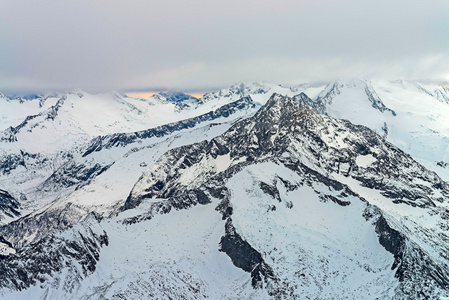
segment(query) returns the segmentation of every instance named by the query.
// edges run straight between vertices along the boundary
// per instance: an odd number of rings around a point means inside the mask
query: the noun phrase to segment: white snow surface
[[[12,248],[7,245],[7,244],[0,242],[0,255],[2,255],[6,256],[11,254],[15,254],[16,253],[15,249]]]
[[[214,205],[196,206],[188,210],[175,211],[167,215],[156,215],[153,219],[125,226],[123,220],[145,212],[153,201],[149,201],[135,209],[124,212],[117,217],[105,220],[101,224],[101,228],[107,232],[109,239],[109,245],[104,247],[94,273],[88,276],[70,292],[64,288],[65,281],[41,288],[37,285],[21,292],[3,295],[4,299],[11,297],[15,299],[113,299],[123,297],[127,299],[180,299],[185,297],[189,299],[269,299],[266,290],[252,290],[250,274],[234,267],[230,259],[225,253],[218,251],[218,244],[224,233],[224,222]]]
[[[447,181],[449,181],[449,167],[440,167],[436,163],[441,161],[449,163],[449,99],[449,89],[435,84],[423,84],[418,82],[398,80],[397,81],[379,80],[353,79],[355,80],[342,80],[326,84],[303,84],[289,88],[267,83],[237,84],[227,89],[205,94],[199,101],[208,101],[214,107],[212,103],[217,100],[224,101],[236,100],[241,95],[250,95],[253,100],[263,105],[274,92],[284,95],[293,96],[303,92],[314,101],[325,98],[325,105],[327,114],[335,118],[346,119],[355,124],[364,125],[375,131],[392,143],[411,155],[421,163]],[[373,106],[372,100],[368,94],[386,108],[383,112]]]
[[[376,161],[376,159],[372,154],[368,154],[366,155],[359,155],[356,159],[356,164],[360,167],[366,168],[370,166],[370,165]]]
[[[332,202],[323,202],[311,187],[304,185],[298,189],[290,192],[278,180],[276,186],[280,191],[281,203],[260,190],[259,182],[271,183],[276,181],[277,176],[294,184],[300,184],[300,179],[297,174],[283,166],[269,162],[249,166],[229,180],[226,186],[231,189],[231,204],[234,209],[232,219],[237,231],[254,247],[260,251],[267,262],[286,284],[283,288],[292,290],[294,296],[302,298],[335,299],[344,298],[361,299],[366,295],[370,298],[390,298],[398,283],[390,269],[394,259],[378,242],[378,238],[371,223],[361,216],[367,204],[354,197],[349,206],[341,206]],[[329,193],[329,187],[318,183],[314,188],[325,193]],[[291,209],[286,204],[292,204]]]
[[[254,113],[255,109],[239,111],[226,118],[222,118],[198,124],[196,128],[183,130],[161,138],[154,137],[125,147],[118,147],[91,154],[88,159],[91,165],[98,163],[103,165],[112,164],[108,171],[80,190],[57,190],[53,192],[43,192],[40,187],[51,175],[67,161],[67,155],[73,156],[73,162],[85,163],[80,154],[92,137],[107,134],[138,131],[197,116],[208,112],[230,102],[218,100],[179,110],[174,103],[160,100],[156,97],[146,99],[124,97],[116,93],[93,95],[80,91],[61,96],[66,97],[58,111],[55,120],[49,120],[45,110],[49,104],[55,105],[59,98],[47,98],[40,112],[46,113],[33,119],[17,134],[17,142],[0,141],[0,163],[2,155],[16,155],[21,157],[23,152],[39,156],[34,159],[25,157],[25,166],[20,165],[7,174],[0,173],[0,187],[8,191],[17,199],[24,195],[29,199],[21,204],[23,214],[29,213],[57,199],[94,207],[103,212],[104,207],[124,200],[134,184],[145,168],[135,166],[144,163],[148,166],[162,154],[172,148],[215,137],[225,131],[238,119],[247,117]],[[39,98],[21,103],[17,100],[4,101],[0,106],[5,104],[28,105],[35,102],[39,104]],[[15,218],[5,218],[3,222],[10,222]]]
[[[341,119],[347,119],[353,123],[367,126],[418,160],[431,170],[437,172],[444,180],[449,181],[449,170],[436,166],[437,161],[449,162],[449,103],[449,89],[438,85],[422,84],[418,82],[375,80],[352,80],[350,81],[336,81],[337,91],[326,104],[328,114],[333,117]],[[382,112],[374,107],[367,94],[367,88],[388,108],[394,111],[396,115],[387,110]],[[329,87],[321,92],[318,97],[326,95],[329,91]]]

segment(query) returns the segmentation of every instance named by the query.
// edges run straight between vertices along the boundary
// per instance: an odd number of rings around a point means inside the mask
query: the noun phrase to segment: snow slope
[[[49,179],[68,164],[72,164],[72,173],[79,178],[69,180],[78,182],[89,179],[90,172],[97,174],[106,171],[92,162],[92,167],[87,169],[77,164],[73,164],[80,152],[85,150],[93,138],[100,136],[106,136],[117,134],[116,138],[124,134],[133,134],[140,131],[144,133],[153,128],[182,120],[187,120],[198,117],[193,125],[181,123],[180,128],[161,128],[157,135],[164,135],[164,130],[181,130],[182,126],[195,126],[202,122],[234,114],[240,109],[244,111],[237,116],[243,117],[249,108],[244,103],[228,111],[225,105],[232,105],[228,102],[218,106],[213,103],[197,106],[196,101],[189,104],[182,102],[175,103],[159,99],[156,95],[147,99],[124,97],[116,93],[93,95],[80,91],[75,91],[57,98],[46,98],[29,100],[13,99],[0,104],[0,108],[16,105],[13,109],[20,107],[37,106],[36,111],[29,109],[27,113],[35,112],[37,114],[29,115],[16,126],[9,127],[0,133],[0,187],[6,190],[17,199],[23,199],[21,208],[27,213],[67,194],[64,190],[54,190],[53,195],[49,195]],[[8,116],[13,115],[12,111],[8,111]],[[181,104],[186,106],[180,109]],[[113,163],[112,159],[109,164]]]
[[[108,216],[114,213],[123,204],[131,189],[148,165],[152,165],[162,154],[170,149],[194,142],[212,138],[226,131],[234,122],[255,112],[256,107],[250,98],[244,98],[235,102],[225,105],[213,112],[193,118],[151,129],[134,133],[109,135],[96,138],[82,151],[75,153],[71,159],[60,167],[49,177],[33,191],[29,193],[27,202],[30,214],[7,225],[0,228],[0,236],[4,236],[17,248],[40,239],[53,231],[66,228],[80,221],[92,211]],[[36,210],[32,210],[32,199],[38,199],[34,206],[42,205]]]
[[[404,81],[364,80],[353,80],[345,82],[339,81],[330,83],[310,104],[321,112],[336,118],[347,119],[353,123],[367,126],[391,142],[417,159],[428,168],[436,172],[446,180],[449,180],[449,168],[445,167],[449,160],[449,118],[449,89],[441,86]]]

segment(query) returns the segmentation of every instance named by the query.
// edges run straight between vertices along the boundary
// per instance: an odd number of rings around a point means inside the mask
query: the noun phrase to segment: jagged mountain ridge
[[[105,136],[101,136],[97,137],[90,142],[83,156],[87,156],[94,151],[98,151],[104,148],[108,148],[119,146],[123,146],[134,142],[139,139],[144,139],[152,137],[159,137],[182,129],[191,128],[202,122],[214,120],[223,117],[225,118],[241,110],[247,110],[251,108],[255,108],[256,105],[251,98],[247,96],[233,102],[226,104],[215,110],[202,115],[178,122],[160,126],[156,128],[152,128],[147,130],[131,133],[122,133]]]
[[[198,99],[190,95],[180,92],[172,91],[170,91],[166,92],[161,92],[155,95],[163,101],[168,101],[177,103],[182,102],[186,102],[186,101],[190,102],[194,102],[198,101]]]
[[[337,81],[329,83],[319,94],[308,103],[320,112],[336,118],[349,120],[353,123],[367,126],[418,160],[428,168],[436,172],[446,180],[449,180],[449,169],[442,167],[449,159],[447,148],[449,137],[449,125],[446,116],[449,112],[449,89],[441,86],[408,81],[356,80],[349,81]]]
[[[29,246],[23,248],[13,255],[8,256],[2,259],[0,265],[1,288],[10,290],[10,291],[27,289],[31,286],[46,282],[50,283],[51,288],[72,291],[77,288],[76,284],[86,277],[93,271],[99,258],[99,254],[101,247],[107,246],[109,242],[108,237],[106,233],[99,224],[100,218],[95,214],[91,214],[90,216],[72,228],[62,233],[51,235],[40,241]],[[62,277],[60,272],[67,269],[66,276]]]
[[[388,153],[405,168],[404,174],[419,172],[431,184],[441,184],[440,192],[447,193],[447,186],[432,173],[422,168],[408,156],[366,128],[321,116],[295,100],[276,95],[253,118],[241,121],[223,135],[210,141],[174,149],[165,154],[136,185],[125,206],[129,215],[113,221],[114,230],[121,228],[146,228],[154,222],[170,221],[181,217],[180,222],[188,220],[177,210],[194,213],[206,209],[208,214],[194,214],[194,219],[206,219],[216,206],[222,215],[222,238],[215,236],[215,251],[227,254],[235,266],[248,272],[240,287],[221,291],[218,295],[224,298],[241,293],[257,299],[274,297],[290,298],[308,295],[332,299],[350,296],[364,298],[368,296],[401,299],[441,294],[448,281],[444,266],[410,235],[409,231],[399,226],[391,208],[387,211],[369,203],[372,199],[364,198],[351,190],[357,185],[349,186],[331,178],[342,173],[358,181],[360,186],[370,184],[366,179],[380,172],[394,181],[401,182],[396,169],[390,167],[398,162],[382,162]],[[148,290],[167,296],[181,289],[188,298],[197,298],[199,293],[210,295],[219,292],[211,290],[212,282],[200,276],[203,270],[181,268],[185,263],[181,256],[169,251],[168,271],[157,271],[157,280],[153,282],[155,274],[139,268],[134,275],[123,277],[116,274],[111,281],[98,275],[106,269],[95,270],[92,276],[98,280],[102,291],[112,297],[130,293],[135,296],[144,296]],[[439,197],[424,198],[420,184],[409,183],[407,188],[423,199],[410,198],[392,205],[397,195],[387,194],[384,206],[400,206],[432,211],[440,202]],[[195,290],[182,289],[186,281],[162,290],[154,288],[158,282],[172,278],[176,272],[188,272],[183,278],[192,278]],[[328,151],[347,150],[325,165],[326,152],[324,144],[330,144]],[[376,154],[366,145],[379,147],[375,162],[359,159]],[[144,265],[155,266],[161,257],[148,260]],[[189,259],[200,265],[201,259],[189,252]],[[130,276],[149,287],[131,284]],[[136,213],[129,209],[138,204],[145,205]],[[310,141],[298,149],[295,140]],[[352,165],[341,158],[352,153]],[[157,250],[159,245],[150,243],[154,253],[165,253]],[[95,283],[91,283],[89,291],[99,290]],[[231,283],[238,279],[228,274]],[[126,277],[124,286],[117,282]],[[186,172],[199,166],[196,172]],[[414,277],[418,269],[421,278]],[[151,232],[159,232],[157,225]],[[351,126],[351,131],[340,130]],[[197,176],[183,177],[187,173]],[[384,165],[380,170],[375,164]],[[103,262],[100,253],[99,266]],[[344,138],[337,133],[349,135]],[[317,249],[328,249],[317,253]],[[326,217],[325,223],[319,216]],[[228,153],[230,159],[223,159]]]
[[[48,181],[51,176],[66,164],[70,164],[79,151],[87,147],[93,137],[106,133],[103,137],[113,135],[115,139],[120,139],[125,135],[138,137],[142,134],[160,136],[169,131],[181,130],[186,126],[192,126],[201,122],[232,114],[240,109],[247,110],[246,103],[237,104],[225,103],[214,110],[209,110],[209,104],[179,112],[173,103],[164,103],[154,98],[145,99],[124,97],[116,93],[97,95],[93,95],[80,91],[75,91],[56,99],[48,97],[26,101],[19,105],[35,105],[38,101],[42,111],[27,117],[19,125],[10,127],[1,133],[5,137],[0,143],[0,179],[3,183],[2,187],[7,190],[17,199],[28,198],[22,207],[29,212],[55,199],[35,195],[37,190],[47,189],[40,186]],[[194,124],[180,122],[177,129],[170,121],[188,120],[196,117]],[[98,115],[98,111],[103,111],[103,117],[99,119],[93,115]],[[92,177],[82,175],[81,179],[85,181]],[[45,198],[40,205],[35,199]],[[19,100],[11,100],[9,103],[19,104]],[[153,128],[152,124],[161,125],[161,128]],[[92,168],[87,168],[84,173],[90,173]],[[80,182],[70,178],[67,182]],[[59,193],[56,197],[62,197],[65,193]],[[72,164],[75,169],[81,166]],[[80,126],[85,120],[87,124]],[[5,104],[0,102],[0,107]],[[103,169],[107,164],[102,164]],[[161,114],[157,110],[165,112]]]
[[[238,135],[238,149],[233,149],[236,153],[231,152],[231,156],[244,156],[238,151],[248,151],[250,155],[254,154],[262,155],[263,151],[273,152],[279,148],[279,143],[285,147],[289,144],[282,140],[292,138],[284,132],[279,132],[279,128],[289,127],[290,132],[296,132],[302,126],[319,127],[320,132],[305,131],[309,139],[314,140],[318,143],[313,150],[307,154],[307,159],[322,167],[328,172],[349,173],[353,170],[357,171],[359,163],[363,167],[363,163],[356,162],[359,154],[361,159],[372,159],[378,164],[376,172],[381,173],[383,168],[388,169],[395,169],[396,164],[407,164],[416,166],[416,170],[409,170],[410,174],[387,174],[390,180],[407,182],[418,176],[423,180],[433,185],[440,185],[446,188],[447,184],[435,174],[426,170],[420,166],[408,155],[398,150],[392,144],[386,144],[386,149],[369,149],[362,145],[352,144],[353,149],[337,149],[345,144],[345,140],[352,131],[363,132],[371,139],[375,146],[384,144],[381,138],[365,127],[357,126],[343,120],[325,121],[325,117],[314,112],[306,106],[301,110],[297,109],[293,111],[285,112],[277,100],[284,99],[279,95],[275,95],[270,100],[254,117],[241,122],[223,136],[212,140],[207,146],[218,148],[217,153],[228,144],[236,144],[236,132],[244,132]],[[431,199],[429,195],[420,194],[424,202],[417,205],[432,206],[435,201],[441,202],[443,198],[437,197]],[[402,186],[398,184],[394,184],[387,182],[378,183],[377,187],[386,193],[395,189],[394,186]],[[174,161],[168,161],[166,165],[170,172],[180,172],[178,167],[172,168]],[[195,180],[176,183],[191,187],[195,185]],[[289,100],[288,107],[302,103],[296,100]],[[255,134],[246,131],[256,125],[259,127]],[[286,149],[279,149],[275,156],[281,156]],[[297,124],[291,122],[298,118],[304,123]],[[363,182],[365,178],[358,174],[356,179]],[[171,191],[164,187],[165,195],[171,195]],[[202,168],[200,173],[206,173],[208,169]],[[323,149],[330,153],[324,156]],[[444,196],[449,196],[446,190]],[[370,174],[371,177],[378,174]],[[332,144],[330,148],[327,143]],[[303,93],[303,98],[307,97]],[[179,175],[170,175],[179,177]],[[266,137],[270,136],[271,140]]]
[[[424,176],[419,180],[413,180],[412,189],[412,193],[408,194],[401,198],[397,198],[407,189],[405,188],[399,187],[396,192],[396,194],[385,194],[389,197],[394,199],[389,200],[400,200],[396,205],[407,205],[406,207],[413,205],[417,206],[416,209],[426,209],[430,213],[434,214],[434,213],[438,216],[444,216],[444,209],[440,206],[438,198],[447,198],[443,194],[439,196],[431,195],[427,198],[422,196],[423,192],[435,189],[432,185],[440,183],[436,180],[432,180],[432,176],[427,173],[429,172],[425,172]],[[147,222],[146,224],[151,224],[153,218],[157,217],[157,212],[163,212],[174,211],[173,208],[188,208],[189,205],[185,206],[185,203],[190,203],[190,206],[199,203],[207,206],[209,201],[212,201],[212,205],[216,205],[218,200],[216,201],[208,195],[208,190],[204,191],[202,188],[202,182],[199,188],[195,188],[191,191],[186,192],[183,199],[177,196],[172,197],[169,193],[165,196],[170,197],[168,201],[164,200],[157,202],[156,206],[151,208],[150,211],[154,211],[151,214],[146,212],[138,216],[131,217],[131,218],[124,221],[125,223],[130,224],[127,226],[139,226],[140,223]],[[279,177],[279,174],[284,174],[287,170],[282,168],[271,174],[264,177],[257,181],[253,183],[250,181],[248,182],[248,186],[254,185],[253,189],[262,193],[261,195],[269,195],[269,199],[273,199],[277,201],[280,197],[282,203],[288,208],[289,204],[294,204],[293,207],[297,207],[293,202],[294,198],[286,196],[286,201],[282,201],[284,196],[281,192],[275,192],[281,190],[283,185],[288,193],[293,192],[288,190],[293,189],[295,184],[289,185],[289,182],[294,182],[296,179],[296,185],[299,185],[298,189],[301,188],[301,192],[305,192],[301,187],[301,181],[295,178],[296,175],[291,175],[289,180],[285,181],[285,175]],[[262,257],[265,255],[259,246],[251,246],[254,243],[249,243],[243,239],[248,239],[248,231],[243,232],[246,234],[240,234],[242,229],[242,223],[239,224],[239,218],[236,217],[235,214],[237,214],[237,209],[234,213],[234,219],[227,226],[223,226],[224,233],[223,234],[223,239],[215,239],[222,242],[221,249],[229,255],[234,262],[234,260],[239,261],[233,256],[232,251],[226,250],[226,246],[223,246],[223,241],[231,240],[230,244],[235,246],[239,249],[237,246],[240,244],[245,244],[245,242],[255,251]],[[362,215],[362,210],[363,212],[367,211],[367,216],[369,215],[368,212],[374,216],[371,220],[377,225],[370,227],[375,229],[373,232],[379,231],[378,233],[381,237],[383,232],[387,232],[386,239],[391,235],[395,235],[395,232],[399,232],[398,228],[402,230],[401,224],[403,220],[399,222],[395,223],[398,219],[397,216],[391,216],[383,210],[381,211],[381,215],[375,213],[371,213],[371,209],[367,209],[364,207],[360,208],[359,206],[358,212]],[[310,184],[313,185],[313,182],[321,182],[323,188],[318,188],[312,189],[314,194],[318,191],[322,194],[316,200],[321,203],[322,202],[324,203],[331,202],[343,208],[351,205],[346,203],[355,203],[355,201],[359,201],[357,196],[346,197],[338,192],[337,188],[332,188],[334,189],[331,194],[324,192],[328,185],[322,182],[329,182],[325,175],[325,177],[316,176],[316,178],[309,179]],[[272,280],[276,281],[276,277],[269,274],[271,274],[277,270],[272,268],[269,263],[264,260],[262,261],[258,257],[255,263],[264,266],[256,270],[251,276],[248,283],[249,284],[245,291],[253,291],[252,287],[260,285],[261,281],[262,283]],[[432,248],[442,249],[442,247],[435,247],[435,245],[430,246],[426,249],[422,247],[422,245],[416,245],[416,237],[412,237],[408,236],[408,237],[404,235],[397,239],[402,242],[403,240],[402,245],[412,243],[414,249],[418,249],[414,252],[409,253],[409,257],[413,258],[413,253],[415,253],[418,258],[423,256],[426,252],[431,252]],[[351,165],[351,162],[354,163],[354,158],[348,162],[344,160],[338,163],[338,173],[335,175],[338,180],[344,182],[344,178],[351,178],[353,176],[349,174],[354,171],[350,169]],[[363,184],[367,186],[376,188],[379,184],[381,185],[386,184],[383,188],[379,186],[379,190],[385,191],[389,186],[387,185],[392,183],[390,182],[375,181],[378,179],[375,176],[368,178],[362,176],[358,182]],[[369,166],[373,164],[372,159],[375,153],[369,153],[366,155],[358,155],[355,159],[355,165],[361,164]],[[404,182],[398,181],[391,179],[392,182],[407,185],[408,179],[415,177],[416,173],[419,173],[423,170],[418,168],[418,169],[414,171],[410,171]],[[401,247],[397,247],[394,249],[399,249],[398,253],[392,253],[392,261],[394,262],[397,256],[399,261],[407,261],[402,257],[408,257],[403,255],[404,249],[401,249]],[[271,168],[276,169],[276,166],[268,164],[266,167],[259,168],[255,167],[256,169],[252,171],[252,174],[256,174],[262,172],[266,169],[270,169]],[[216,165],[217,171],[224,171],[228,163],[227,159],[224,159],[224,161],[221,161]],[[239,264],[244,268],[249,269],[253,266],[254,261],[250,259],[248,263],[238,262],[236,263]],[[273,204],[275,208],[274,211],[272,205],[261,207],[264,209],[269,209],[273,212],[279,211],[281,209],[278,204]],[[444,279],[444,268],[442,273],[438,268],[433,268],[433,270],[437,270],[437,272],[432,274],[437,278],[442,276]],[[222,210],[226,215],[226,211],[231,211],[236,209],[236,207],[230,206],[222,205],[223,209]],[[301,176],[306,176],[305,174],[313,173],[313,169],[307,168],[302,167],[303,171]],[[353,186],[353,182],[346,182],[346,184],[355,190],[359,188],[360,184],[354,185]],[[383,244],[380,241],[382,238],[377,237],[378,243],[381,243],[383,247],[388,248],[388,243],[384,241]],[[437,218],[431,220],[437,222],[433,225],[440,226],[445,224],[444,221],[439,223]],[[410,226],[414,222],[404,223],[409,227],[403,231],[413,231]],[[277,289],[274,283],[270,290],[280,292],[279,285]],[[247,175],[239,177],[242,182],[249,179]],[[422,244],[423,242],[423,236],[418,236],[418,242]],[[265,155],[266,153],[261,154],[254,150],[254,156]],[[414,265],[413,259],[407,259],[409,265]],[[164,275],[162,278],[168,278],[173,273],[169,273]],[[335,137],[333,142],[341,142],[339,137]],[[219,189],[215,194],[217,198],[222,192]],[[142,290],[138,287],[134,287],[136,292],[142,292]],[[427,261],[431,267],[434,259],[427,260]],[[340,173],[351,176],[345,177],[346,176],[340,177],[337,175]],[[320,159],[316,160],[315,158],[314,164],[323,162]],[[410,272],[405,265],[405,274],[411,273]],[[307,98],[303,95],[298,98],[301,98],[307,102]],[[437,190],[444,192],[445,188],[444,186],[440,189],[436,188]],[[295,287],[289,287],[289,291],[295,291]],[[431,238],[424,241],[425,243],[432,242]],[[255,198],[249,193],[247,198]],[[313,155],[309,155],[307,159],[315,157]],[[363,190],[356,191],[362,195]],[[393,178],[395,173],[388,174]],[[231,187],[227,187],[228,190],[234,191]],[[224,182],[217,181],[221,186]],[[354,153],[347,153],[349,157]],[[248,167],[252,166],[252,163],[248,163]],[[400,153],[397,157],[403,158]],[[323,140],[326,139],[322,136],[319,137]],[[389,222],[393,222],[394,226],[388,223]],[[345,136],[341,139],[345,142]],[[253,145],[250,143],[246,143],[245,145]],[[222,155],[218,155],[219,161]],[[434,205],[437,207],[433,209],[431,207]],[[253,278],[259,278],[262,280],[256,280]],[[397,283],[395,280],[389,283]],[[424,249],[426,250],[421,250],[422,253],[420,253],[419,249]],[[335,134],[332,131],[329,135]],[[439,250],[443,254],[444,256],[444,251]],[[409,163],[409,159],[406,159],[407,163]],[[394,252],[393,247],[390,251]],[[320,290],[317,285],[317,289],[316,291]],[[205,292],[204,288],[200,291]],[[265,143],[264,145],[269,145],[269,143]],[[247,172],[245,169],[241,172]],[[401,265],[397,263],[396,267]],[[327,134],[323,135],[327,138]],[[276,182],[273,186],[272,182]],[[211,172],[212,176],[215,173]],[[263,211],[258,211],[259,214]],[[311,262],[315,261],[312,258]],[[239,182],[239,180],[233,180],[235,181]],[[366,199],[370,197],[365,196]],[[361,222],[360,224],[366,224],[362,222]],[[256,253],[255,255],[257,258],[258,256]],[[388,269],[389,268],[385,268],[384,271]],[[326,165],[325,168],[329,168]],[[379,171],[377,169],[375,173]],[[183,179],[187,179],[184,176]],[[371,197],[374,195],[368,195]],[[384,222],[383,220],[389,220]],[[113,286],[116,286],[115,282]],[[243,164],[243,162],[238,162]],[[294,172],[299,172],[295,170]],[[371,175],[373,173],[368,173]],[[348,193],[350,191],[345,191]],[[443,285],[445,284],[443,280]],[[260,183],[264,182],[265,184]],[[413,241],[410,240],[413,238]],[[312,135],[308,137],[312,137]],[[290,210],[293,208],[289,208]],[[250,252],[253,250],[249,250]],[[399,268],[398,271],[399,274]]]
[[[94,138],[86,148],[81,150],[49,176],[37,189],[34,196],[41,198],[52,196],[58,200],[51,203],[25,217],[4,226],[0,227],[0,236],[4,236],[16,247],[21,247],[37,240],[56,230],[64,229],[80,221],[92,211],[108,216],[114,212],[117,206],[123,203],[132,186],[141,174],[141,169],[155,160],[163,153],[173,147],[203,139],[210,135],[214,136],[230,127],[232,123],[242,117],[254,113],[257,108],[251,98],[247,97],[222,106],[214,111],[189,119],[134,133],[115,134]],[[95,191],[96,201],[91,201],[92,191]],[[112,186],[113,181],[116,186]]]
[[[229,181],[237,185],[245,179],[232,179],[248,168],[257,168],[257,164],[266,164],[273,160],[274,166],[258,167],[260,173],[283,166],[308,178],[306,185],[315,190],[317,201],[347,207],[362,204],[359,214],[378,236],[378,243],[393,255],[392,264],[381,271],[396,275],[396,285],[378,286],[377,297],[398,299],[431,297],[443,294],[449,283],[447,270],[448,264],[445,250],[447,223],[446,219],[448,187],[436,174],[426,170],[407,155],[366,128],[320,116],[308,108],[276,94],[254,117],[240,122],[223,135],[211,141],[171,150],[156,163],[137,183],[124,208],[131,208],[148,198],[164,198],[168,200],[152,202],[150,212],[130,219],[131,223],[151,219],[158,213],[167,213],[174,209],[185,209],[198,204],[206,205],[213,198],[221,199],[220,209],[227,220],[232,223],[239,201],[249,198],[260,199],[261,193],[251,195],[258,185],[262,192],[272,197],[259,212],[266,215],[281,205],[290,210],[295,204],[291,201],[284,201],[282,195],[288,200],[287,191],[294,192],[298,187],[276,174],[269,182],[255,181],[253,189],[243,184],[244,195],[232,198],[235,191]],[[293,282],[288,282],[289,275],[278,279],[274,274],[286,268],[281,266],[273,269],[264,261],[259,260],[257,265],[262,267],[260,272],[250,273],[257,286],[268,286],[268,293],[286,297],[308,293],[315,297],[330,298],[332,294],[321,293],[323,286],[300,288]],[[419,228],[417,221],[427,214],[440,222],[439,233],[429,236],[429,230],[434,230],[433,226]],[[383,195],[378,198],[368,194],[356,194],[363,188],[380,191]],[[413,218],[400,211],[407,207],[416,212],[421,210],[421,216]],[[307,140],[311,143],[298,148],[292,138]],[[361,287],[343,287],[355,297]],[[314,181],[329,187],[331,192],[316,188]],[[240,217],[247,218],[254,206],[249,205]],[[250,232],[255,223],[249,222],[244,229]],[[338,137],[338,131],[347,133],[350,137]],[[391,182],[375,181],[378,175]],[[423,181],[413,185],[413,178],[419,177]],[[386,280],[390,277],[385,274],[375,280]],[[372,266],[365,266],[365,271],[370,274]],[[424,180],[431,185],[430,189],[424,185]],[[428,194],[432,189],[436,190],[433,196]],[[375,152],[367,146],[379,148]],[[398,166],[405,168],[398,174]],[[247,271],[240,263],[233,263]],[[329,151],[336,151],[331,155],[325,155]],[[341,177],[354,179],[342,181]],[[273,256],[273,263],[280,258]],[[303,130],[291,130],[297,126]],[[285,292],[285,283],[289,288]],[[182,174],[190,174],[187,178]],[[243,235],[247,239],[252,237]]]

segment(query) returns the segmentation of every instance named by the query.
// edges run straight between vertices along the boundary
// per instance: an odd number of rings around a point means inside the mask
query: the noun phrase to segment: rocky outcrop
[[[122,147],[135,142],[141,139],[146,139],[154,137],[160,137],[185,129],[192,128],[201,123],[207,121],[209,121],[224,117],[225,118],[238,111],[255,107],[254,103],[249,96],[223,106],[215,110],[196,117],[146,130],[132,133],[125,133],[115,134],[94,138],[84,152],[82,157],[85,157],[93,152],[99,151],[102,149],[109,149],[113,147]]]
[[[0,221],[6,216],[12,218],[20,216],[19,207],[20,209],[20,203],[7,192],[7,191],[0,189]]]
[[[0,259],[0,285],[2,289],[16,290],[20,291],[38,283],[49,282],[57,288],[70,292],[84,278],[85,278],[95,270],[101,248],[108,245],[108,235],[104,231],[99,224],[100,219],[97,215],[91,214],[88,218],[68,231],[58,234],[53,234],[38,242],[30,245],[17,251],[17,253]],[[61,278],[60,275],[64,271],[68,274],[68,278]]]

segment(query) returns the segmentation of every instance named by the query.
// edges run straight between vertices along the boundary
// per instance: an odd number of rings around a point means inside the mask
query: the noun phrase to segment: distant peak
[[[298,111],[303,109],[307,107],[303,101],[299,101],[298,99],[277,93],[273,93],[269,100],[267,102],[257,113],[255,117],[257,119],[265,119],[268,115],[270,119],[273,117],[276,119],[290,119],[293,114]],[[309,97],[304,94],[307,98]]]
[[[126,95],[121,93],[114,90],[115,91],[110,92],[110,96],[111,95],[113,99],[121,99],[125,97],[126,97]]]
[[[299,94],[294,96],[295,99],[301,101],[306,102],[304,103],[308,103],[312,100],[308,97],[308,95],[303,92],[302,92]]]
[[[0,92],[0,99],[10,100],[9,99],[9,98],[4,95],[4,94]]]
[[[198,99],[190,95],[186,94],[182,92],[176,91],[169,91],[165,92],[161,92],[155,95],[162,96],[158,98],[162,99],[160,100],[165,100],[171,102],[175,102],[175,103],[179,102],[188,101],[190,100],[197,101]]]
[[[68,92],[67,94],[70,95],[76,95],[80,98],[82,98],[85,94],[85,92],[80,89],[76,88],[78,89],[74,89]]]

